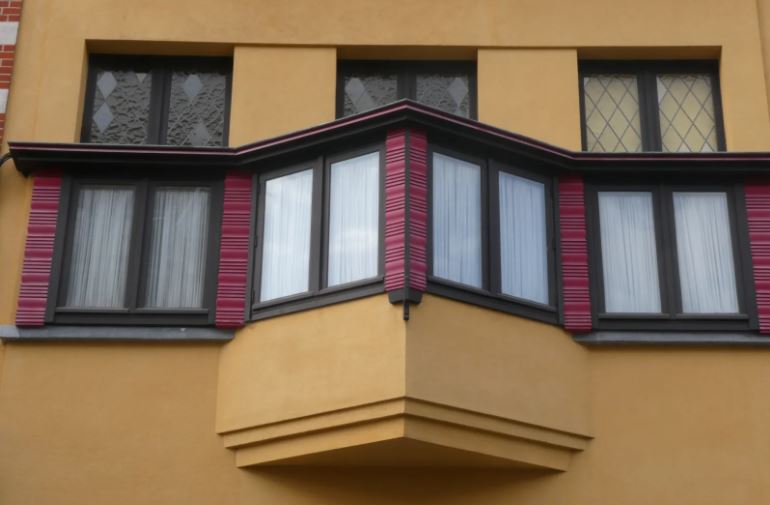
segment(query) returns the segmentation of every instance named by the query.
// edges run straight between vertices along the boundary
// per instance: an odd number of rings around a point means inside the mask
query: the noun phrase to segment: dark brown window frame
[[[617,178],[605,177],[592,180],[586,184],[586,211],[589,252],[589,270],[592,296],[593,326],[598,330],[746,331],[754,330],[758,327],[745,201],[742,183],[722,177],[706,178],[696,185],[682,177],[654,178],[628,178],[624,181]],[[724,192],[727,196],[734,266],[736,277],[736,290],[740,312],[736,314],[684,314],[681,310],[681,297],[673,207],[673,192]],[[652,193],[659,281],[661,300],[661,314],[607,313],[603,311],[605,301],[600,230],[599,225],[598,194],[603,191],[643,191]]]
[[[472,149],[460,152],[431,141],[428,146],[428,236],[427,247],[428,281],[427,292],[516,315],[551,323],[558,323],[560,319],[558,288],[559,284],[556,265],[558,250],[555,232],[558,228],[555,206],[557,201],[555,193],[556,183],[551,175],[523,169],[516,161],[485,157],[483,153],[473,153]],[[433,272],[433,156],[436,152],[440,154],[478,165],[481,170],[481,238],[482,282],[480,288],[436,276]],[[513,296],[502,292],[499,208],[499,179],[501,171],[544,184],[545,195],[548,283],[549,300],[547,304]]]
[[[89,56],[88,68],[81,129],[81,142],[91,143],[90,134],[93,118],[94,95],[96,91],[96,72],[100,65],[124,65],[128,68],[141,68],[152,74],[152,80],[149,110],[148,137],[142,145],[166,145],[167,128],[163,127],[168,123],[171,77],[173,71],[187,68],[208,69],[220,71],[226,75],[225,105],[222,146],[228,145],[232,86],[232,59],[219,57],[176,57],[94,54]]]
[[[69,325],[162,325],[201,326],[214,324],[222,207],[223,199],[223,183],[221,178],[199,178],[126,174],[119,177],[108,177],[83,174],[65,176],[62,187],[62,198],[57,221],[57,230],[46,314],[46,323]],[[135,188],[134,211],[131,227],[131,237],[126,286],[126,308],[118,309],[67,307],[59,306],[58,300],[64,300],[66,296],[67,277],[72,247],[72,236],[80,187],[93,184],[113,186],[121,185]],[[204,278],[203,307],[187,309],[149,308],[142,307],[145,294],[144,289],[148,265],[147,261],[151,228],[153,201],[152,196],[158,187],[180,187],[184,186],[206,187],[210,188],[208,242],[206,252],[206,270]]]
[[[344,77],[346,73],[351,71],[376,73],[383,72],[390,72],[397,75],[397,99],[407,99],[416,100],[416,74],[426,72],[462,72],[467,73],[469,80],[469,119],[477,120],[477,78],[476,61],[456,60],[339,60],[337,66],[336,103],[336,118],[344,118]]]
[[[587,143],[584,86],[584,77],[593,74],[631,74],[636,76],[638,88],[640,125],[642,137],[642,152],[662,152],[662,144],[660,127],[656,76],[660,74],[695,73],[708,74],[711,79],[718,151],[726,151],[719,71],[719,62],[714,60],[584,60],[579,63],[579,90],[582,150],[587,151]]]
[[[330,154],[306,158],[305,162],[298,162],[271,167],[254,175],[255,197],[253,208],[257,209],[254,217],[251,268],[251,320],[259,320],[291,312],[324,306],[384,292],[385,174],[385,144],[378,142],[351,149],[334,151]],[[377,276],[334,286],[327,286],[331,165],[340,162],[375,152],[379,153],[378,258]],[[307,291],[263,302],[260,299],[265,210],[265,190],[267,181],[309,169],[313,170],[309,282]]]

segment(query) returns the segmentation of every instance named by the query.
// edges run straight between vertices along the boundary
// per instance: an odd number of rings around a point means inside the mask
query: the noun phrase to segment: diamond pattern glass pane
[[[375,73],[373,74],[350,74],[344,76],[343,116],[346,116],[363,112],[396,101],[398,97],[397,74]]]
[[[662,150],[666,152],[710,152],[718,150],[713,94],[710,76],[706,74],[665,74],[657,76],[657,86]]]
[[[226,75],[221,72],[212,71],[198,72],[176,71],[172,73],[166,143],[172,145],[213,146],[221,146],[224,141],[224,129],[226,98]]]
[[[98,143],[139,144],[146,142],[148,131],[152,75],[146,72],[114,68],[103,68],[96,71],[96,84],[94,92],[92,114],[88,141]]]
[[[426,73],[416,75],[416,100],[421,103],[451,113],[466,117],[470,117],[470,93],[469,76],[465,74],[448,74]]]
[[[586,134],[586,147],[589,152],[638,152],[642,150],[642,143],[637,78],[633,75],[609,74],[597,74],[584,77],[585,130]]]

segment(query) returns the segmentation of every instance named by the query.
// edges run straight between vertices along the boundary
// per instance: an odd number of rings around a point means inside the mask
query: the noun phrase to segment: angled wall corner
[[[589,447],[586,351],[558,327],[429,295],[413,309],[411,320],[404,322],[400,308],[389,303],[386,295],[381,295],[257,322],[246,327],[221,351],[218,389],[217,430],[227,448],[233,450],[238,467],[281,466],[492,467],[567,471],[572,455]]]

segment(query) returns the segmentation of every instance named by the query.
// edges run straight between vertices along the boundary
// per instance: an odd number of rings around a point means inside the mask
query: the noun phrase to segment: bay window
[[[254,278],[254,315],[257,319],[278,313],[286,308],[323,303],[346,295],[361,294],[356,291],[359,287],[368,293],[382,290],[382,249],[381,224],[383,213],[382,155],[378,146],[336,156],[326,157],[292,167],[269,170],[259,176],[259,187]]]

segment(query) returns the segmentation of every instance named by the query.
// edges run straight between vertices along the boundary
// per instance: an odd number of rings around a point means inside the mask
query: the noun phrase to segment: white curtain
[[[673,194],[674,204],[678,260],[682,299],[683,313],[738,313],[738,307],[734,264],[727,199],[726,193],[718,192],[681,192]]]
[[[313,170],[305,170],[293,174],[269,180],[266,184],[263,249],[260,300],[266,301],[307,291],[309,286],[309,276]]]
[[[366,155],[331,164],[329,231],[328,285],[332,286],[376,276],[378,268],[379,218],[379,152]]]
[[[206,257],[206,251],[208,240],[209,192],[208,188],[178,188],[159,188],[154,195],[151,238],[147,284],[146,306],[151,307],[180,308],[202,307]]]
[[[72,244],[72,257],[70,262],[66,301],[68,307],[98,308],[120,308],[125,306],[126,276],[134,206],[134,189],[117,186],[84,186],[79,193]]]
[[[501,171],[499,179],[501,268],[502,292],[514,296],[548,304],[548,297],[547,240],[546,236],[545,195],[543,184],[507,173]]]
[[[433,157],[433,273],[438,277],[481,288],[482,265],[481,260],[481,168],[477,165],[436,153]]]
[[[619,313],[659,313],[661,309],[657,254],[652,199],[652,194],[648,192],[599,192],[600,229],[606,312]]]

